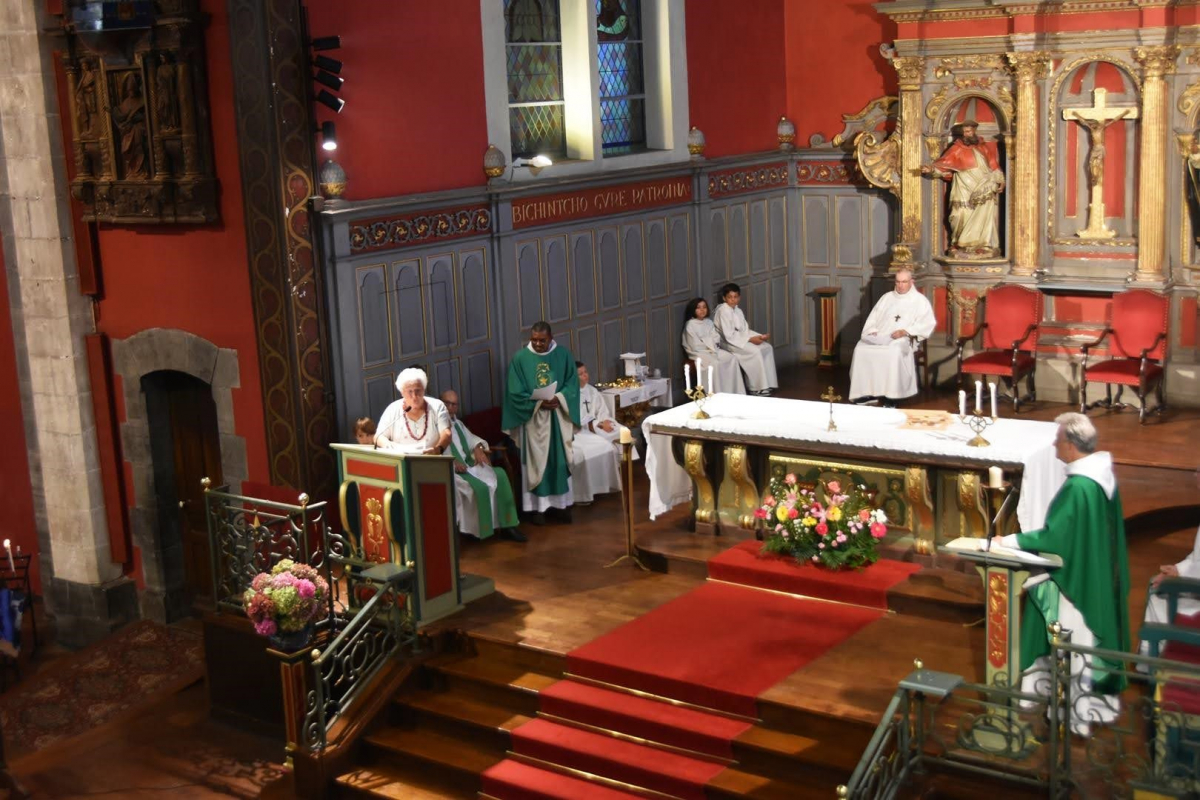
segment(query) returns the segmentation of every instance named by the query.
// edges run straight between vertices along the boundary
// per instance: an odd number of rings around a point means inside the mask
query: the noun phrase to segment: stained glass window
[[[512,157],[517,158],[542,154],[555,158],[562,158],[566,153],[562,58],[562,42],[558,0],[504,0],[509,117]]]
[[[595,0],[597,16],[599,92],[603,156],[626,154],[645,149],[645,95],[643,67],[643,34],[639,0]]]

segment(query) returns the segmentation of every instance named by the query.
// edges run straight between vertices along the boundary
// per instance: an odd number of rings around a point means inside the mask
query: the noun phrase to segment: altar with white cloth
[[[703,405],[710,418],[696,419],[694,402],[646,417],[642,426],[647,446],[645,465],[651,483],[649,510],[652,519],[691,498],[697,531],[717,533],[723,528],[754,528],[753,513],[774,474],[789,472],[827,480],[835,476],[865,485],[889,515],[890,541],[910,536],[917,552],[932,553],[937,546],[960,536],[982,536],[987,529],[988,507],[983,492],[989,467],[999,465],[1019,492],[1016,519],[1023,531],[1041,527],[1049,502],[1066,477],[1053,445],[1057,427],[1054,423],[1000,418],[983,432],[990,446],[967,446],[974,433],[952,415],[841,404],[832,405],[837,431],[828,431],[829,403],[764,397],[717,394]]]

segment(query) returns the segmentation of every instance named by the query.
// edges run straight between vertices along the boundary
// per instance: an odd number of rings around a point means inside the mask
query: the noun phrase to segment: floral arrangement
[[[821,502],[816,491],[800,486],[795,475],[790,473],[781,479],[774,478],[760,508],[755,511],[755,517],[763,521],[766,535],[761,552],[793,555],[797,561],[808,562],[831,569],[861,568],[878,560],[877,543],[887,532],[887,518],[882,509],[872,508],[863,486],[851,486],[846,493],[838,480],[823,482],[825,503]]]
[[[258,573],[243,596],[244,608],[259,635],[272,636],[280,632],[293,632],[302,630],[325,610],[329,592],[328,583],[310,566],[284,558],[268,573]]]

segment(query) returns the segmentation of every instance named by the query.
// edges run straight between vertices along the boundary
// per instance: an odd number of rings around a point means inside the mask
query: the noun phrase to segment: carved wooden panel
[[[153,3],[104,4],[104,13],[96,18],[97,3],[66,3],[61,21],[67,44],[62,53],[75,171],[71,192],[82,203],[84,220],[114,223],[208,223],[218,220],[217,186],[211,148],[203,40],[203,21],[196,0],[159,0]],[[125,6],[124,18],[109,17],[108,9]]]

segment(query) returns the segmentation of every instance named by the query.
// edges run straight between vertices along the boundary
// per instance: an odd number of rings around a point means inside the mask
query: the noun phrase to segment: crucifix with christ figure
[[[1104,138],[1105,130],[1108,126],[1122,119],[1136,119],[1139,111],[1134,107],[1109,107],[1106,102],[1107,89],[1097,88],[1093,90],[1094,102],[1091,108],[1067,108],[1062,111],[1065,120],[1078,122],[1089,131],[1090,147],[1087,165],[1090,194],[1088,226],[1074,235],[1082,239],[1106,239],[1115,237],[1117,232],[1107,227],[1105,219],[1105,208],[1103,192],[1105,148]]]

